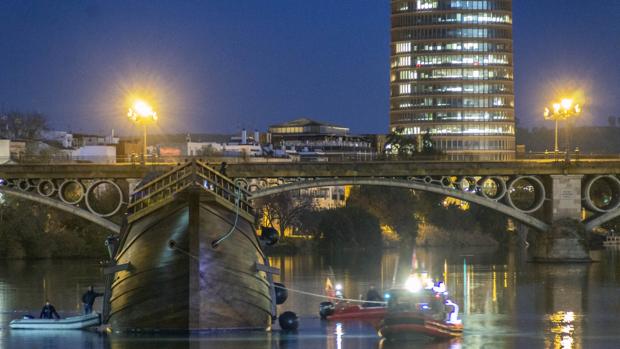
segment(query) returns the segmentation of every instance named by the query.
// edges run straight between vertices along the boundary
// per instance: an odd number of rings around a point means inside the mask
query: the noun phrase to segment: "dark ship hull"
[[[120,239],[114,259],[117,266],[126,266],[124,270],[116,272],[110,287],[110,303],[109,322],[113,330],[199,330],[222,329],[264,329],[270,326],[274,310],[272,303],[273,288],[262,264],[267,260],[263,254],[252,223],[253,216],[230,199],[232,192],[220,190],[213,186],[215,179],[208,181],[184,170],[185,180],[176,180],[173,195],[153,197],[136,212],[129,216],[128,224]],[[231,231],[229,237],[218,246],[212,248],[212,242]],[[157,193],[157,186],[151,191]]]

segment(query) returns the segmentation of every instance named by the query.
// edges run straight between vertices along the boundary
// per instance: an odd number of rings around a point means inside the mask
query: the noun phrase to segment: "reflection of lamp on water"
[[[337,323],[336,326],[335,333],[336,335],[337,349],[340,349],[342,346],[342,337],[344,333],[342,323]]]
[[[554,335],[554,339],[555,347],[564,349],[573,348],[574,340],[573,336],[574,334],[574,327],[573,323],[575,320],[575,313],[570,311],[568,312],[559,311],[549,316],[549,318],[553,325],[550,330]]]

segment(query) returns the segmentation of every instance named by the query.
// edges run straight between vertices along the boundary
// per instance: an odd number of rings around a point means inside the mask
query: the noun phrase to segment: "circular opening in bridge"
[[[480,188],[481,194],[485,197],[489,199],[495,200],[499,200],[505,195],[506,191],[506,185],[503,179],[498,177],[486,177],[480,180]]]
[[[458,184],[459,188],[463,191],[472,193],[475,192],[476,188],[476,179],[471,177],[465,177],[458,180]]]
[[[587,194],[586,198],[588,205],[594,210],[600,212],[608,212],[620,207],[620,180],[614,176],[599,176],[590,181],[586,186]]]
[[[54,183],[50,180],[42,180],[38,183],[37,188],[37,192],[42,196],[49,197],[53,195],[56,189]]]
[[[25,179],[27,180],[20,180],[17,185],[18,189],[23,190],[21,191],[26,191],[30,189],[31,188],[31,184],[29,180]]]
[[[83,199],[85,191],[82,184],[76,180],[68,180],[63,182],[59,189],[59,195],[62,201],[68,204],[77,204]]]
[[[510,206],[520,211],[527,213],[531,213],[536,211],[541,208],[544,203],[545,195],[544,186],[540,180],[531,176],[526,176],[522,177],[519,177],[512,181],[509,186],[507,199]]]
[[[453,181],[454,180],[450,177],[443,177],[442,176],[441,181],[442,186],[447,187],[452,187]]]
[[[121,209],[123,202],[123,196],[122,191],[116,183],[108,180],[102,180],[94,183],[89,187],[86,193],[86,203],[87,207],[92,213],[101,217],[109,217],[117,213]]]

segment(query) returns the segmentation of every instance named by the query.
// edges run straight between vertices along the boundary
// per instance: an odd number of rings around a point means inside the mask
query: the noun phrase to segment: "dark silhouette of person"
[[[374,285],[370,285],[369,289],[366,296],[367,303],[363,303],[365,307],[378,307],[382,305],[378,303],[371,303],[374,302],[380,302],[384,301],[382,296],[380,294],[375,288]]]
[[[92,285],[90,285],[87,292],[83,294],[82,298],[83,304],[84,314],[88,314],[92,313],[93,305],[97,297],[103,296],[103,293],[99,293],[94,291]]]
[[[56,316],[56,319],[60,319],[60,317],[55,308],[50,302],[51,301],[47,300],[41,311],[40,316],[41,319],[52,319]]]
[[[220,166],[219,171],[222,175],[227,176],[226,172],[227,164],[226,162],[222,162]]]

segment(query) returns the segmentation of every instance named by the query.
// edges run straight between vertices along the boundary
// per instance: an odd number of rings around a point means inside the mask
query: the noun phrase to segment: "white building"
[[[7,163],[10,159],[10,140],[2,139],[0,139],[0,164]]]
[[[53,131],[43,131],[41,134],[43,140],[57,142],[63,148],[71,148],[73,145],[73,134],[69,133],[65,131]]]
[[[86,161],[94,163],[102,163],[111,164],[116,163],[116,146],[100,145],[89,145],[78,148],[74,150],[72,156],[75,160],[82,161]]]
[[[221,143],[213,142],[193,142],[189,141],[187,144],[187,154],[185,155],[192,156],[199,156],[210,155],[214,152],[223,152],[223,146]]]

